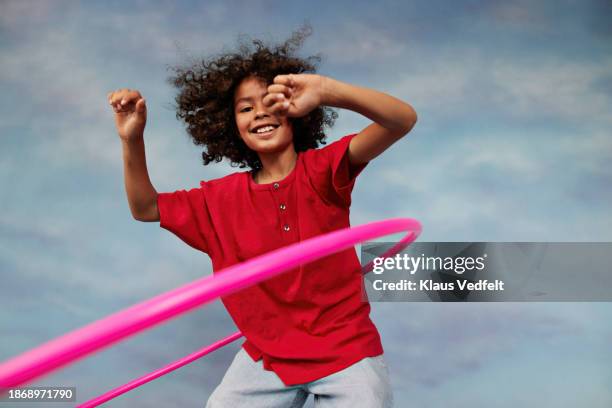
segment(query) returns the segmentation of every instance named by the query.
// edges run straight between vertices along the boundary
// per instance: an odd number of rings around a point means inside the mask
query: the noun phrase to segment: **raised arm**
[[[323,77],[322,96],[322,105],[348,109],[364,115],[375,122],[368,126],[352,139],[349,148],[349,159],[352,164],[359,164],[368,162],[374,159],[411,130],[417,121],[417,115],[412,106],[392,96],[372,89],[356,86],[327,77]]]
[[[268,104],[273,109],[293,117],[299,117],[305,115],[317,106],[322,105],[347,109],[357,112],[369,118],[374,122],[352,139],[349,148],[349,160],[354,164],[359,164],[371,161],[412,129],[417,120],[417,115],[412,106],[394,97],[378,91],[349,84],[324,76],[313,74],[291,74],[275,76],[273,84],[268,87],[269,94],[264,98],[264,103]]]
[[[115,113],[115,122],[122,145],[123,153],[125,187],[130,208],[132,215],[136,220],[152,222],[160,219],[157,203],[157,193],[150,180],[146,164],[144,141],[144,131],[147,113],[145,100],[137,90],[121,89],[108,94],[108,100]]]

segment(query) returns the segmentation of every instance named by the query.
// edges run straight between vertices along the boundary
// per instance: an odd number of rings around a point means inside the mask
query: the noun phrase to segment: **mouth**
[[[267,125],[261,125],[254,128],[250,130],[250,133],[255,134],[259,136],[266,136],[271,134],[281,125],[273,124],[269,124]]]

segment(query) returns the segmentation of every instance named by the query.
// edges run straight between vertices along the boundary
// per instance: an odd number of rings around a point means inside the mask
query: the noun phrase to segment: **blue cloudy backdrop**
[[[173,89],[165,82],[168,66],[231,48],[241,33],[272,41],[282,41],[306,20],[314,29],[301,55],[322,54],[321,74],[384,91],[411,103],[420,115],[418,124],[409,135],[366,168],[355,187],[352,211],[353,225],[400,215],[417,218],[424,226],[422,241],[612,241],[612,28],[612,7],[608,1],[312,1],[119,1],[0,1],[0,296],[0,361],[134,303],[211,273],[208,257],[195,251],[156,224],[135,222],[130,216],[123,187],[121,148],[105,95],[120,87],[138,88],[148,100],[149,119],[145,136],[150,175],[159,192],[197,186],[199,180],[219,177],[235,170],[224,164],[202,168],[198,152],[172,112]],[[605,303],[505,303],[501,304],[373,303],[373,317],[380,330],[390,367],[398,407],[612,407],[612,306]],[[218,302],[92,356],[37,382],[41,385],[74,385],[80,402],[189,353],[236,329]],[[238,342],[206,358],[109,403],[116,407],[202,406],[237,350]],[[342,110],[336,126],[328,133],[331,141],[367,126],[367,118]]]

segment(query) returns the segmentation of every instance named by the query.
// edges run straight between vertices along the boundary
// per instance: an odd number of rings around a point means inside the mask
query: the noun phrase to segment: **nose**
[[[268,112],[262,107],[261,107],[256,111],[255,118],[258,119],[270,116]]]
[[[258,119],[265,117],[269,117],[271,115],[268,111],[266,106],[264,105],[263,100],[260,100],[256,102],[255,107],[255,118]]]

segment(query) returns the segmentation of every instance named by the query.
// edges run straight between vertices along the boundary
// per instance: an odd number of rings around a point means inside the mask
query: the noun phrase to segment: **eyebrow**
[[[241,102],[246,101],[252,101],[253,99],[253,97],[251,96],[245,96],[247,97],[242,97],[238,99],[235,101],[235,105],[237,105]],[[262,94],[262,97],[266,95],[267,95],[268,92],[266,92]]]

